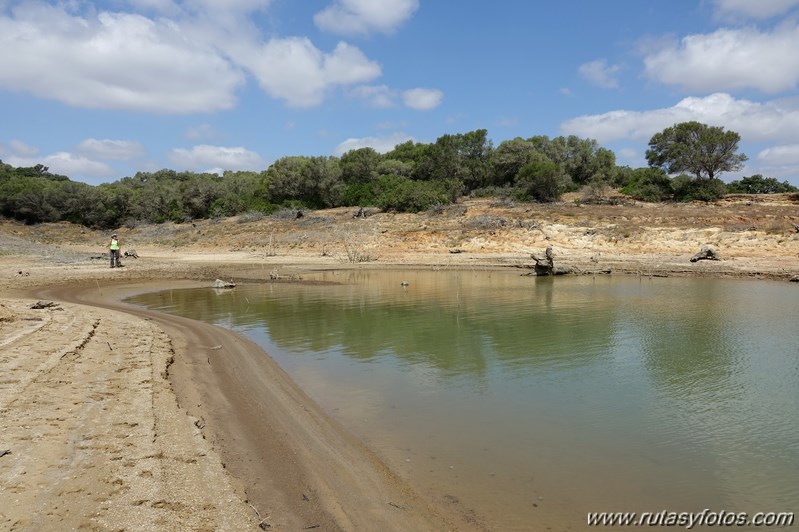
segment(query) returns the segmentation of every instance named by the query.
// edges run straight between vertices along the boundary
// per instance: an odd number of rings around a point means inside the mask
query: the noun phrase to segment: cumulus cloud
[[[411,140],[415,142],[414,138],[403,133],[396,133],[387,136],[375,137],[349,138],[338,145],[334,150],[334,155],[340,156],[347,152],[352,150],[366,147],[370,147],[379,153],[386,153],[391,150],[397,145]]]
[[[113,140],[107,139],[101,140],[90,138],[81,142],[78,146],[78,151],[82,154],[96,159],[113,160],[131,160],[144,154],[144,149],[141,143],[133,141],[117,140]]]
[[[321,51],[306,38],[292,37],[263,40],[250,15],[268,6],[270,0],[186,0],[179,2],[164,0],[129,0],[128,5],[154,16],[123,12],[98,11],[84,3],[65,2],[52,5],[35,2],[14,3],[13,9],[0,9],[0,88],[26,92],[77,107],[127,110],[171,114],[220,111],[232,108],[236,103],[236,91],[244,85],[248,74],[253,76],[265,92],[298,108],[319,105],[331,88],[367,83],[382,75],[380,64],[369,59],[355,46],[342,42],[329,52]]]
[[[640,153],[637,149],[629,148],[623,148],[618,150],[617,153],[620,158],[626,161],[641,160],[642,158]]]
[[[76,155],[69,152],[57,152],[45,156],[35,157],[29,157],[12,155],[3,161],[17,167],[29,167],[41,164],[49,168],[50,173],[65,175],[72,179],[89,178],[111,178],[115,173],[114,169],[106,163],[93,160],[81,155]]]
[[[733,29],[721,29],[709,34],[699,34],[686,36],[679,42],[666,45],[651,51],[644,59],[646,73],[650,78],[669,85],[675,85],[691,91],[727,91],[752,88],[768,93],[774,93],[794,89],[799,81],[799,56],[796,52],[799,47],[799,26],[794,22],[787,22],[770,31],[761,31],[755,28]]]
[[[365,101],[369,106],[377,108],[391,108],[396,106],[397,91],[390,89],[387,85],[372,86],[364,85],[353,88],[350,94],[355,97]]]
[[[791,144],[787,145],[779,145],[767,148],[758,153],[757,160],[767,165],[776,166],[799,165],[799,144]]]
[[[21,141],[14,139],[9,142],[10,153],[15,154],[21,156],[27,156],[29,157],[37,154],[39,150],[37,147],[33,146]]]
[[[594,84],[603,88],[618,88],[619,84],[616,77],[621,68],[619,65],[608,65],[606,59],[599,59],[594,61],[580,65],[578,70],[581,75]]]
[[[104,12],[86,17],[71,14],[60,5],[53,6],[37,3],[24,3],[13,10],[10,16],[0,16],[0,87],[30,92],[40,97],[58,100],[78,107],[123,109],[161,113],[187,113],[199,111],[212,111],[231,108],[235,102],[234,90],[244,82],[243,73],[209,45],[191,38],[176,24],[165,19],[154,20],[134,14]]]
[[[308,38],[292,37],[294,38],[273,39],[258,48],[240,49],[235,52],[237,60],[254,74],[262,88],[272,96],[286,101],[289,105],[297,107],[310,107],[321,103],[327,90],[333,87],[368,82],[382,74],[379,64],[370,60],[356,47],[341,41],[331,53],[324,53],[314,46]]]
[[[733,19],[748,18],[764,20],[786,13],[799,5],[799,0],[714,0],[714,3],[717,16],[724,19]]]
[[[653,134],[677,123],[694,120],[711,125],[724,127],[737,132],[747,141],[766,141],[779,142],[783,139],[799,138],[799,106],[792,106],[790,102],[781,103],[776,101],[760,103],[744,99],[736,99],[725,93],[715,93],[703,98],[691,97],[682,100],[672,107],[643,111],[616,110],[602,114],[581,116],[562,122],[561,129],[564,133],[593,138],[602,143],[625,139],[648,140]]]
[[[203,140],[209,140],[217,137],[219,134],[215,128],[209,124],[205,123],[197,126],[188,128],[185,134],[185,138],[192,141]]]
[[[339,34],[351,35],[356,34],[367,34],[372,32],[391,33],[412,16],[419,6],[419,0],[336,0],[332,4],[314,16],[315,25],[323,30]]]
[[[265,160],[255,152],[246,149],[242,147],[226,147],[207,145],[197,145],[190,149],[177,148],[172,150],[169,155],[169,160],[180,168],[195,171],[209,171],[218,174],[220,168],[224,170],[262,170],[266,165]]]
[[[421,88],[414,88],[402,92],[402,100],[407,107],[418,110],[429,110],[439,106],[443,98],[443,92],[437,89]]]

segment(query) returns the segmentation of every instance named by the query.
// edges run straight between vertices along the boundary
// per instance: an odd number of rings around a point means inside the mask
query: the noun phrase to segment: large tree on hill
[[[745,154],[737,154],[740,135],[732,131],[724,131],[724,127],[715,127],[693,121],[674,125],[654,135],[649,142],[650,147],[645,154],[650,166],[664,169],[669,174],[676,174],[686,172],[694,175],[698,179],[713,179],[723,172],[740,170],[748,158]]]

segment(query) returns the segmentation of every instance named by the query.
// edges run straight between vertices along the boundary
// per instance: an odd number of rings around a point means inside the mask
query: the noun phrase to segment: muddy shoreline
[[[150,320],[162,328],[173,341],[175,353],[168,370],[169,382],[180,407],[197,420],[204,437],[219,455],[225,469],[233,478],[240,495],[265,525],[277,529],[297,529],[352,530],[378,527],[384,530],[436,530],[459,529],[456,516],[448,516],[421,499],[367,448],[322,411],[259,346],[231,331],[215,326],[128,305],[119,300],[132,294],[178,287],[200,287],[208,283],[146,281],[139,283],[116,283],[99,287],[87,284],[32,289],[29,296],[125,312],[143,320]]]

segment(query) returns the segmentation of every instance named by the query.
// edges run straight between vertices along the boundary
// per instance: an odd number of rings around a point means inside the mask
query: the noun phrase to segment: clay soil
[[[531,271],[531,255],[552,247],[556,264],[580,274],[752,277],[787,282],[799,273],[799,199],[795,195],[733,196],[712,204],[642,204],[620,198],[610,205],[585,205],[571,197],[555,205],[525,204],[479,198],[418,214],[371,213],[365,218],[353,218],[354,209],[251,215],[181,224],[137,225],[118,229],[123,250],[135,250],[139,258],[123,259],[124,267],[111,270],[104,255],[108,234],[64,223],[29,226],[0,220],[0,530],[302,530],[472,530],[476,525],[466,512],[422,498],[383,465],[372,452],[321,411],[257,345],[219,327],[132,307],[120,301],[128,294],[177,286],[209,286],[214,279],[257,282],[301,282],[311,270],[352,268],[517,269],[521,275]],[[715,249],[722,260],[694,262],[688,260],[705,244]],[[45,309],[30,308],[38,299],[54,302]]]

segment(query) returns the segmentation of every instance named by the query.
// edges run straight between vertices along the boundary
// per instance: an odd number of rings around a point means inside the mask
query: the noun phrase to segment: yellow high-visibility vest
[[[110,249],[113,250],[119,250],[119,244],[118,239],[112,239],[110,245]]]

